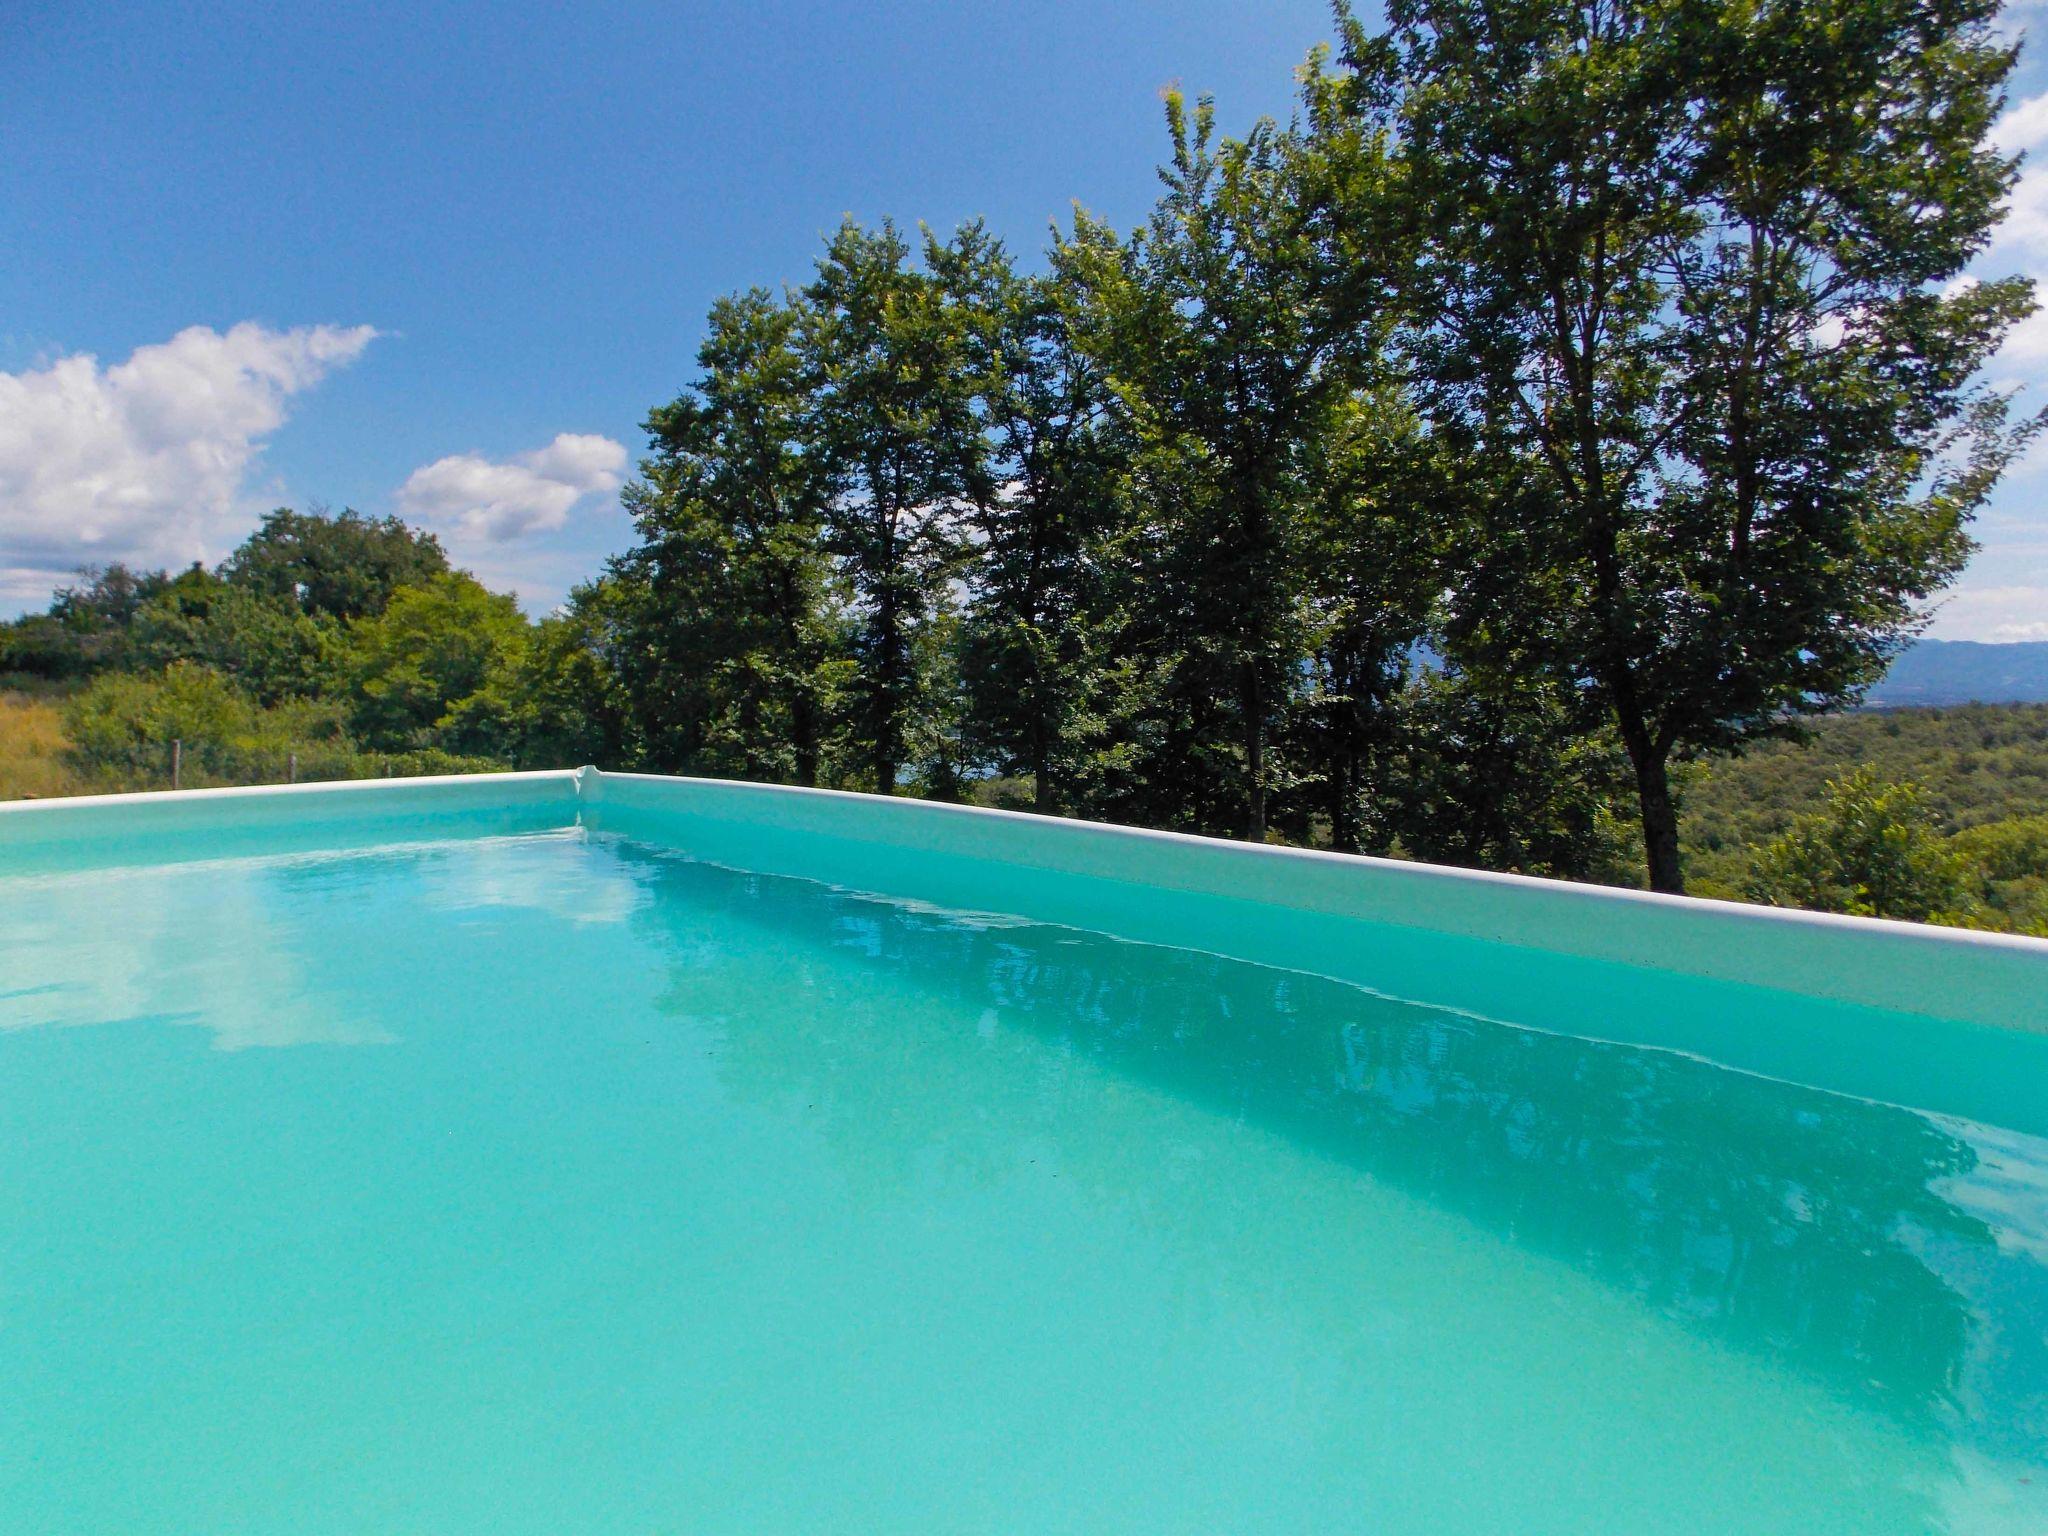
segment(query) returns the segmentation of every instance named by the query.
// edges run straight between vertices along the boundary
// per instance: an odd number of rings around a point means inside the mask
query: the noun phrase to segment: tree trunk
[[[1616,725],[1636,776],[1641,827],[1650,889],[1663,894],[1684,895],[1677,817],[1669,782],[1669,744],[1657,740],[1642,704],[1635,678],[1625,665],[1616,665],[1607,677]]]
[[[1033,726],[1032,767],[1034,782],[1034,810],[1040,814],[1053,814],[1055,803],[1049,773],[1049,730],[1042,711],[1035,715]]]
[[[877,623],[879,675],[875,682],[874,738],[872,755],[875,777],[874,793],[895,795],[899,768],[898,748],[901,701],[898,696],[898,653],[900,638],[893,590],[885,586],[877,610]]]
[[[740,732],[742,743],[742,775],[746,780],[758,782],[770,779],[771,774],[762,752],[762,734],[759,715],[759,698],[750,682],[743,695],[740,713]]]
[[[800,613],[803,606],[793,572],[787,562],[779,567],[779,597],[785,676],[796,671],[803,679],[789,686],[788,701],[791,743],[796,782],[805,787],[816,787],[819,767],[819,724],[812,688],[819,660],[805,640]]]
[[[1680,854],[1678,823],[1669,781],[1668,763],[1664,755],[1644,745],[1640,755],[1633,744],[1630,753],[1636,774],[1646,862],[1651,890],[1668,894],[1685,894]]]
[[[1246,840],[1263,843],[1267,828],[1267,808],[1265,764],[1265,726],[1262,691],[1256,661],[1243,662],[1242,681],[1244,724],[1244,744],[1248,782],[1247,791]]]
[[[1332,845],[1335,851],[1354,854],[1360,850],[1355,801],[1358,764],[1357,754],[1341,751],[1334,754],[1329,779],[1331,791],[1330,808]]]
[[[818,762],[817,730],[812,701],[806,692],[800,689],[790,699],[791,731],[796,781],[804,787],[815,787],[817,782]]]

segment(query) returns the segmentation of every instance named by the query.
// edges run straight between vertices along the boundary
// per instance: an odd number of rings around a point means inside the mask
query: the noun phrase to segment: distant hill
[[[1896,662],[1887,677],[1866,696],[1865,707],[1947,706],[1978,702],[1990,704],[2048,702],[2048,642],[1990,643],[1925,639],[1915,642]]]
[[[1885,782],[1914,782],[1925,789],[1928,808],[1949,831],[2019,818],[2048,816],[2048,703],[2014,705],[1967,705],[1871,711],[1819,719],[1806,743],[1766,743],[1735,759],[1718,759],[1688,768],[1682,793],[1682,832],[1689,885],[1697,894],[1737,896],[1753,850],[1825,802],[1827,782],[1866,766]],[[2021,647],[1993,645],[1973,648],[2000,652]]]

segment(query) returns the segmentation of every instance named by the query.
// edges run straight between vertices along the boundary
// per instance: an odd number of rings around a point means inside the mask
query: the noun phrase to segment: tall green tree
[[[1121,446],[1101,369],[1076,343],[1066,289],[1056,274],[1020,277],[998,247],[966,239],[940,254],[938,273],[979,328],[975,382],[993,451],[992,491],[974,513],[976,539],[972,601],[961,640],[971,753],[1000,770],[1030,775],[1036,810],[1048,812],[1074,807],[1100,739],[1106,651],[1115,633],[1104,609],[1104,557],[1118,517]]]
[[[1609,714],[1631,760],[1651,885],[1683,889],[1670,763],[1796,729],[1799,717],[1853,702],[1917,626],[1917,602],[1955,574],[1970,548],[1963,526],[2035,422],[2011,424],[2005,401],[1972,382],[2011,324],[2032,308],[2024,280],[1958,285],[1957,274],[1986,244],[2014,170],[1986,141],[2015,51],[1994,29],[1994,0],[1392,0],[1389,33],[1374,37],[1341,9],[1349,97],[1369,108],[1398,96],[1403,151],[1426,234],[1415,349],[1439,416],[1470,432],[1504,474],[1480,504],[1457,590],[1454,626],[1560,670]]]
[[[646,741],[659,766],[817,784],[826,761],[844,668],[839,642],[839,603],[824,535],[829,482],[823,458],[806,444],[810,398],[796,341],[800,318],[797,308],[759,289],[714,303],[698,361],[702,372],[697,386],[647,420],[653,452],[625,497],[642,541],[616,568],[626,587],[625,665]]]
[[[505,690],[512,704],[507,713],[516,762],[523,768],[563,768],[587,764],[612,768],[628,767],[631,742],[630,702],[622,690],[614,664],[617,639],[616,584],[602,579],[574,588],[565,607],[535,625],[510,670]]]
[[[1271,796],[1288,772],[1269,758],[1295,696],[1299,663],[1307,652],[1304,508],[1316,497],[1314,444],[1360,380],[1391,315],[1386,253],[1358,235],[1373,223],[1392,173],[1382,136],[1347,123],[1348,141],[1311,145],[1302,133],[1262,120],[1244,140],[1216,141],[1213,104],[1169,93],[1166,111],[1173,152],[1162,197],[1149,223],[1121,248],[1084,216],[1055,259],[1082,297],[1083,343],[1103,367],[1133,444],[1131,478],[1153,635],[1171,649],[1160,661],[1162,694],[1191,729],[1166,731],[1158,743],[1184,765],[1156,762],[1155,774],[1187,774],[1190,799],[1208,793],[1219,777],[1231,785],[1237,829],[1254,840],[1266,836]],[[1188,748],[1218,737],[1235,740],[1236,763]]]
[[[1385,385],[1375,391],[1359,391],[1335,404],[1309,448],[1313,461],[1303,513],[1303,568],[1309,648],[1301,668],[1302,688],[1287,739],[1300,766],[1301,790],[1291,830],[1306,838],[1311,814],[1324,819],[1331,846],[1341,852],[1384,851],[1394,832],[1388,774],[1403,744],[1403,702],[1424,636],[1430,629],[1442,580],[1442,550],[1457,489],[1447,459],[1398,387]]]
[[[847,725],[874,791],[892,794],[947,681],[934,666],[950,658],[950,648],[927,643],[921,632],[948,617],[968,520],[995,499],[987,445],[975,398],[975,321],[933,269],[945,247],[927,232],[921,264],[892,223],[870,232],[849,219],[835,234],[802,296],[797,336],[809,402],[804,442],[826,480],[826,538],[853,597],[851,651],[857,667],[847,686]]]
[[[333,621],[308,615],[293,601],[272,598],[226,581],[199,565],[178,575],[137,611],[131,623],[130,648],[137,665],[154,671],[177,661],[195,662],[230,676],[262,707],[289,697],[312,697],[329,688],[340,643],[340,626]]]

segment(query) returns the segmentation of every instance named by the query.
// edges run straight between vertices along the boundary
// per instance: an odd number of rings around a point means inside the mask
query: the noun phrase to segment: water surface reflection
[[[1020,1136],[1040,1136],[1055,1156],[1066,1126],[1059,1069],[1041,1064],[1038,1090],[990,1115],[970,1053],[1007,1050],[1026,1038],[1041,1062],[1080,1061],[1239,1120],[1427,1200],[1521,1246],[1564,1261],[1698,1331],[1796,1365],[1844,1394],[1918,1421],[1961,1426],[1984,1452],[2033,1458],[2048,1435],[2048,1245],[2042,1242],[2048,1162],[2040,1142],[1730,1071],[1678,1054],[1540,1033],[1383,998],[1325,978],[1043,925],[965,915],[706,865],[628,843],[614,848],[656,895],[635,918],[665,925],[673,1008],[728,1024],[722,1073],[736,1090],[807,1107],[827,1134],[859,1139],[868,1166],[877,1139],[899,1134],[904,1179],[991,1177],[1011,1164]],[[791,961],[737,984],[726,968],[693,964],[698,916],[751,925]],[[874,967],[946,1006],[959,1056],[905,1035],[866,979]],[[751,1013],[806,1009],[817,1022],[797,1062],[744,1024]],[[1172,1148],[1133,1146],[1089,1168],[1128,1170],[1130,1199],[1152,1200]],[[878,1126],[869,1108],[893,1083],[919,1110]],[[805,963],[819,949],[859,961],[842,967]]]

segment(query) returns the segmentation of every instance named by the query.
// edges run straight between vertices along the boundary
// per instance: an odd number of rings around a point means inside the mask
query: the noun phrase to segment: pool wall
[[[0,803],[0,875],[140,863],[284,853],[462,836],[521,833],[574,824],[578,806],[579,776],[575,770],[371,780],[80,797]]]
[[[1581,1031],[1628,1013],[1631,1040],[1688,1047],[1709,1029],[1712,1055],[1732,1030],[1755,1034],[1760,1070],[1796,1072],[1803,1055],[1839,1061],[1841,1043],[1814,1022],[1774,1044],[1755,989],[1971,1026],[2048,1033],[2048,941],[1755,907],[860,794],[585,769],[94,797],[0,804],[0,874],[333,848],[588,825],[748,869],[823,879],[883,894],[1054,921],[1329,974],[1434,1003],[1525,1017],[1532,992],[1553,998],[1538,1026]],[[1706,982],[1674,1013],[1666,987],[1655,1018],[1637,1017],[1626,971],[1687,974]],[[1883,1054],[1864,1030],[1855,1049]]]
[[[1807,913],[1381,859],[1339,855],[871,795],[585,770],[581,779],[581,810],[593,826],[659,832],[693,851],[758,868],[760,857],[802,851],[808,873],[838,854],[839,874],[887,873],[874,853],[908,851],[1114,882],[1159,890],[1434,933],[1825,998],[1859,1005],[2005,1027],[2048,1031],[2048,941],[1904,923]],[[930,899],[973,906],[971,890],[950,889]],[[1321,963],[1312,952],[1294,963]]]

